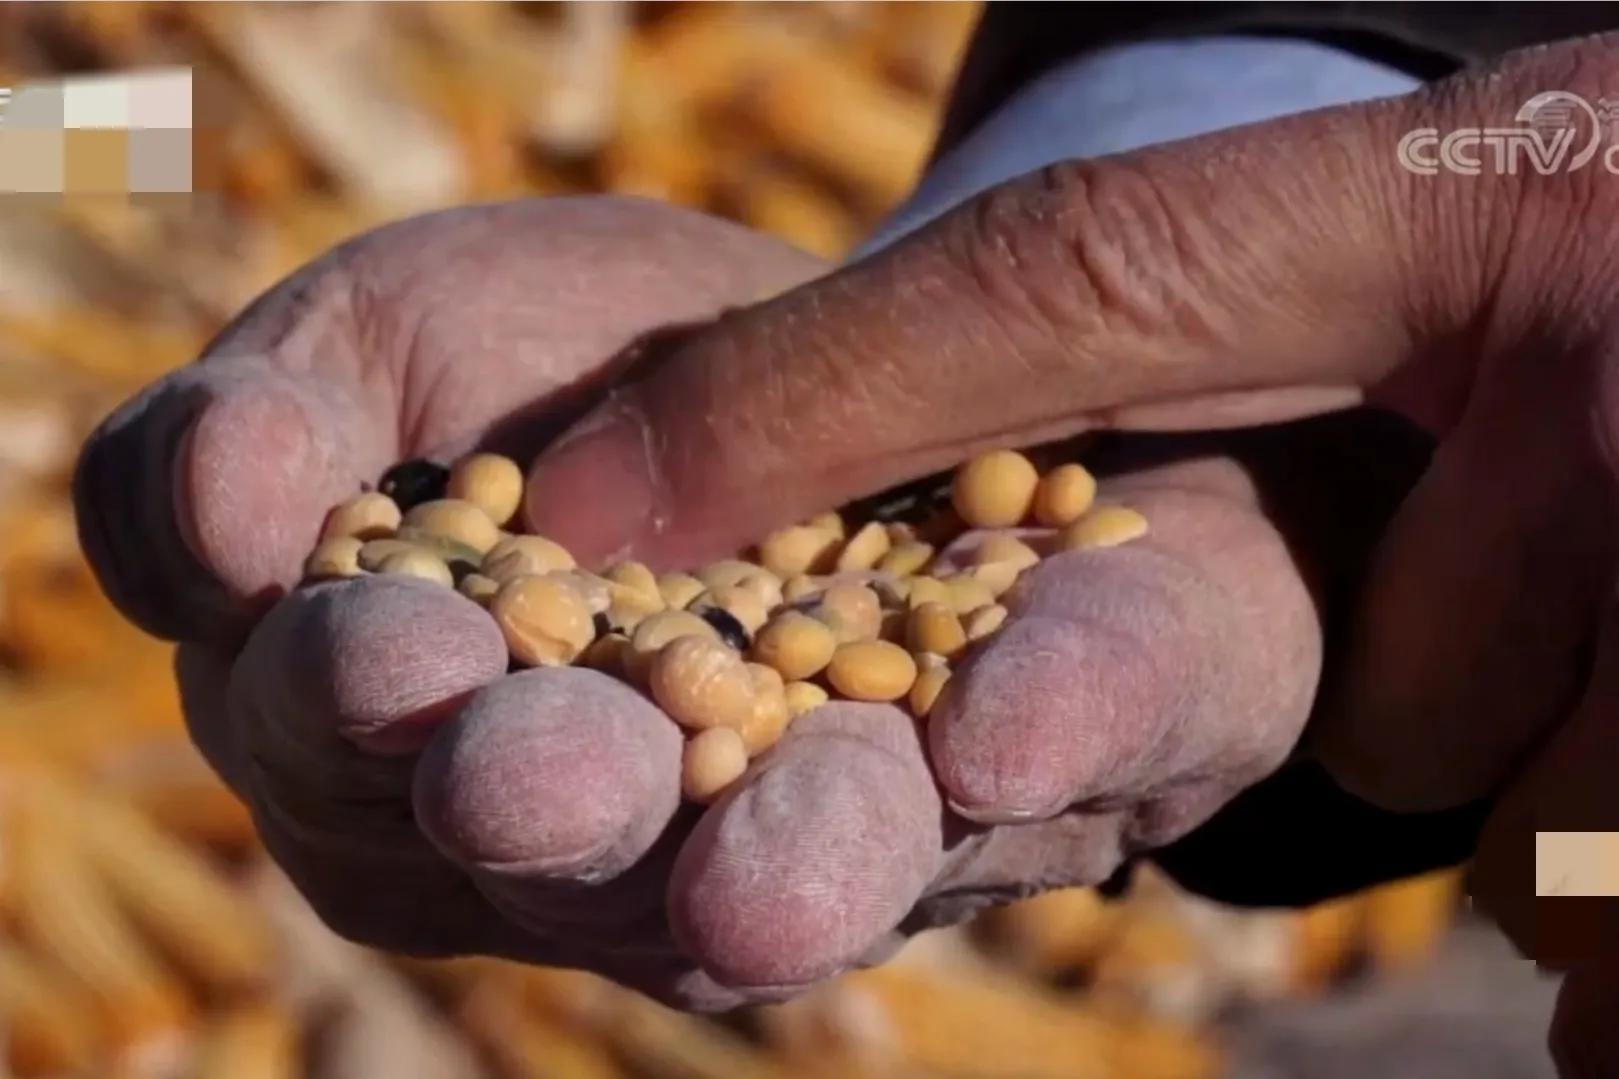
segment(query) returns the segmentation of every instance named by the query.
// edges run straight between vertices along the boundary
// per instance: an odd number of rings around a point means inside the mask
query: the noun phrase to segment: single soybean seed
[[[356,537],[363,541],[390,536],[400,525],[403,513],[390,497],[377,492],[366,492],[348,500],[332,509],[325,520],[321,535],[324,540],[345,537]]]
[[[721,587],[733,587],[749,593],[764,607],[766,614],[783,603],[782,581],[773,574],[765,571],[746,578],[734,585]]]
[[[737,652],[710,638],[683,635],[665,645],[652,662],[648,685],[654,699],[678,724],[697,731],[714,727],[730,727],[740,731],[750,719],[754,705],[755,685],[752,673]]]
[[[895,544],[877,563],[877,568],[884,572],[903,577],[920,572],[931,560],[935,551],[933,545],[917,540],[911,540]]]
[[[384,575],[409,576],[431,581],[449,587],[453,584],[453,576],[449,567],[443,560],[425,549],[413,548],[405,551],[397,551],[382,559],[377,572]]]
[[[1112,547],[1128,542],[1146,534],[1149,526],[1145,517],[1137,511],[1128,507],[1110,504],[1095,507],[1059,534],[1055,546],[1061,552]]]
[[[841,539],[841,524],[839,533],[808,525],[798,525],[772,532],[759,545],[760,563],[774,574],[784,579],[805,574],[827,572],[836,560]]]
[[[1036,489],[1032,511],[1035,522],[1045,526],[1059,528],[1067,526],[1077,520],[1090,508],[1095,496],[1096,482],[1090,472],[1081,465],[1070,463],[1057,466],[1042,477]]]
[[[481,573],[498,581],[505,581],[518,576],[543,574],[548,572],[573,569],[576,565],[574,558],[563,546],[541,536],[533,535],[513,535],[500,540],[483,555]]]
[[[735,586],[741,587],[754,594],[767,611],[780,603],[782,599],[780,580],[767,569],[754,563],[731,559],[714,563],[700,570],[696,575],[709,590]]]
[[[938,666],[920,672],[909,691],[908,702],[913,713],[918,718],[926,718],[931,712],[941,692],[952,675],[948,667]]]
[[[729,727],[717,727],[701,731],[686,743],[683,750],[681,786],[683,795],[689,800],[699,804],[709,804],[745,773],[749,761],[742,735]]]
[[[919,542],[917,530],[913,524],[903,521],[889,521],[884,526],[890,540],[891,546],[896,547],[911,543]]]
[[[815,683],[804,681],[788,681],[784,687],[784,697],[788,710],[790,721],[829,701],[829,695],[825,689]]]
[[[944,582],[947,592],[947,601],[958,614],[966,614],[980,607],[994,603],[998,596],[985,581],[969,575],[958,575]]]
[[[990,604],[974,609],[963,617],[963,626],[969,642],[975,642],[992,634],[1001,628],[1008,616],[1007,608],[999,604]]]
[[[784,683],[781,675],[772,668],[759,663],[747,663],[747,667],[753,682],[754,695],[752,711],[740,731],[750,757],[756,756],[776,743],[785,731],[792,717],[786,701]]]
[[[667,573],[657,578],[657,589],[668,607],[677,610],[683,610],[700,594],[707,589],[705,584],[694,576],[684,573]]]
[[[602,574],[605,579],[613,583],[644,594],[656,600],[661,608],[664,604],[658,579],[646,565],[633,561],[625,561],[614,564]]]
[[[718,633],[707,621],[688,611],[667,609],[641,620],[631,635],[631,647],[624,659],[624,668],[629,680],[638,684],[645,683],[653,659],[667,643],[684,636],[699,636],[718,641]]]
[[[971,566],[952,580],[968,580],[980,583],[987,588],[992,598],[998,598],[1009,590],[1016,581],[1021,571],[1014,562],[990,562]]]
[[[726,559],[709,564],[698,571],[695,575],[708,588],[740,583],[750,577],[770,571],[758,564],[737,559]]]
[[[381,563],[389,556],[399,552],[418,549],[417,545],[408,541],[394,538],[367,541],[359,548],[357,559],[360,569],[369,572],[380,572]]]
[[[951,493],[952,504],[965,523],[971,528],[1006,528],[1019,524],[1029,512],[1039,480],[1038,472],[1030,461],[1021,454],[1010,450],[998,450],[977,457],[963,465],[955,475]]]
[[[305,560],[304,576],[311,579],[329,579],[355,577],[362,573],[358,560],[359,553],[364,545],[359,538],[352,536],[340,536],[322,541]]]
[[[820,578],[806,575],[801,575],[790,578],[784,582],[782,590],[784,602],[795,603],[820,593],[826,586],[825,581]]]
[[[749,644],[749,635],[743,623],[727,609],[717,606],[708,606],[692,611],[713,628],[721,641],[728,646],[740,652],[748,650]]]
[[[917,676],[916,663],[905,649],[886,641],[858,641],[840,645],[827,668],[827,680],[843,696],[859,701],[896,701],[908,692]]]
[[[448,497],[462,500],[477,506],[498,526],[503,526],[515,516],[521,503],[524,489],[524,478],[520,467],[509,458],[489,453],[475,453],[457,460],[451,467],[446,487]]]
[[[839,572],[872,569],[893,545],[884,524],[873,521],[866,524],[847,540],[835,563],[835,570]]]
[[[474,549],[481,555],[485,554],[501,540],[499,527],[480,508],[469,502],[447,498],[418,504],[404,514],[403,524],[452,539]]]
[[[843,583],[833,585],[825,590],[808,613],[829,625],[840,643],[875,639],[880,632],[882,611],[880,602],[875,592],[865,585]]]
[[[846,527],[841,514],[836,511],[825,511],[812,517],[805,522],[807,526],[820,529],[830,533],[841,540],[846,534]]]
[[[475,549],[451,538],[413,526],[402,526],[393,538],[429,551],[443,559],[458,576],[477,569],[483,559]]]
[[[957,656],[967,643],[967,635],[954,609],[944,604],[935,602],[923,604],[909,613],[906,642],[912,652],[930,652],[949,657]]]
[[[501,587],[499,582],[478,573],[471,573],[462,577],[456,587],[461,594],[481,605],[487,607]]]
[[[610,607],[613,595],[610,583],[587,571],[576,568],[568,570],[555,570],[545,575],[562,580],[577,591],[584,600],[588,609],[593,615],[607,611]]]
[[[765,624],[772,606],[759,599],[758,593],[745,584],[725,585],[709,589],[697,597],[688,608],[700,614],[706,609],[717,607],[731,614],[750,636]]]
[[[979,565],[999,563],[1012,563],[1020,572],[1033,566],[1041,560],[1040,555],[1029,545],[1015,536],[1004,533],[994,533],[985,537],[973,551],[973,561]]]
[[[621,677],[625,668],[625,659],[630,647],[630,638],[622,632],[610,632],[600,636],[583,651],[576,661],[578,665]]]
[[[626,632],[632,631],[646,618],[666,609],[661,595],[655,590],[650,594],[611,581],[607,581],[610,600],[604,615],[612,628]]]
[[[490,609],[505,638],[510,652],[517,661],[528,666],[561,666],[572,662],[595,637],[595,629],[592,616],[579,592],[564,580],[554,576],[529,576],[516,578],[504,584],[491,602]]]
[[[384,473],[378,484],[378,491],[392,499],[405,513],[419,504],[445,498],[450,470],[439,463],[424,459],[416,459],[397,464]]]
[[[911,587],[910,579],[884,576],[873,580],[869,585],[878,596],[880,604],[885,611],[892,609],[906,609]]]
[[[911,579],[907,599],[908,606],[913,610],[926,603],[934,602],[952,604],[951,586],[936,578],[928,576],[919,576]]]
[[[838,644],[833,631],[823,622],[797,611],[786,610],[776,614],[761,630],[754,641],[752,653],[754,659],[775,669],[787,680],[802,680],[817,674],[828,664]]]

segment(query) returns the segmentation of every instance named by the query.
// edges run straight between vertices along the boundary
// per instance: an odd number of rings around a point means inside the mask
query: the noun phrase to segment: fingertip
[[[172,501],[179,537],[196,561],[221,584],[233,602],[248,611],[260,609],[297,582],[302,562],[331,506],[359,489],[363,464],[379,455],[365,443],[365,425],[342,408],[287,379],[270,376],[222,384],[181,436],[173,459]]]
[[[556,539],[588,565],[641,554],[656,537],[664,521],[652,422],[639,404],[639,396],[632,386],[619,391],[575,425],[534,463],[527,481],[523,512],[531,531]]]
[[[957,668],[931,712],[926,732],[933,770],[954,812],[981,823],[1010,823],[1049,818],[1077,801],[1112,792],[1130,782],[1160,731],[1164,702],[1159,698],[1167,677],[1126,632],[1093,621],[1024,610]]]
[[[550,881],[597,881],[618,875],[649,850],[678,806],[681,739],[678,730],[653,704],[621,682],[589,669],[557,668],[525,671],[500,679],[474,695],[456,717],[435,734],[418,763],[413,794],[418,825],[439,850],[455,862],[511,887]]]
[[[417,751],[469,693],[501,676],[507,668],[507,649],[498,628],[483,609],[453,591],[427,581],[401,577],[369,577],[302,588],[279,604],[261,624],[244,650],[233,691],[249,695],[272,727],[256,735],[274,744],[300,743],[307,749],[337,737],[372,755],[395,756]]]
[[[720,984],[752,990],[803,985],[854,965],[906,915],[934,873],[941,851],[941,806],[920,752],[911,720],[891,706],[839,703],[809,712],[736,793],[730,794],[706,813],[680,852],[669,884],[669,917],[677,942]]]
[[[378,577],[356,581],[331,591],[329,640],[332,689],[340,733],[359,748],[386,756],[418,751],[468,694],[502,677],[509,664],[508,648],[498,627],[481,607],[456,592],[433,583],[410,578]]]

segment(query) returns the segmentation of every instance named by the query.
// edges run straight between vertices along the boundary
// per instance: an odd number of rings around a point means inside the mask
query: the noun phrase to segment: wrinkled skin
[[[1153,522],[1138,545],[1048,560],[1018,590],[1013,621],[950,683],[924,738],[894,708],[837,703],[804,718],[725,800],[705,812],[676,808],[676,733],[642,699],[585,671],[500,674],[499,646],[461,597],[408,582],[366,580],[299,593],[273,610],[236,654],[239,637],[294,575],[324,508],[395,458],[490,443],[532,456],[530,524],[590,559],[633,554],[663,567],[698,562],[816,510],[949,465],[983,446],[1108,429],[1208,429],[1300,416],[1366,399],[1404,412],[1440,443],[1370,557],[1344,640],[1305,747],[1357,794],[1399,810],[1498,798],[1474,868],[1474,895],[1523,949],[1571,976],[1555,1033],[1567,1074],[1605,1075],[1619,926],[1593,921],[1578,956],[1542,948],[1528,882],[1532,830],[1619,827],[1611,777],[1618,649],[1612,623],[1619,545],[1614,390],[1616,177],[1605,172],[1417,177],[1398,169],[1393,148],[1404,131],[1503,122],[1540,89],[1619,97],[1619,43],[1597,39],[1530,51],[1407,98],[1323,111],[1099,161],[1063,164],[992,191],[892,249],[831,275],[771,242],[690,215],[608,200],[470,209],[383,231],[310,268],[249,311],[196,368],[171,377],[97,433],[78,477],[85,542],[114,599],[144,626],[188,640],[182,670],[198,743],[253,803],[272,849],[331,922],[357,939],[413,951],[474,950],[590,966],[696,1006],[772,997],[885,953],[895,934],[1040,886],[1105,879],[1123,856],[1184,833],[1295,748],[1316,690],[1324,624],[1310,585],[1344,551],[1278,529],[1280,502],[1243,462],[1207,449],[1108,481]],[[646,332],[702,320],[803,281],[779,298],[741,308],[625,367],[623,348]],[[1282,433],[1269,450],[1306,489],[1312,463]]]
[[[1243,470],[1224,458],[1173,464],[1116,481],[1113,491],[1151,516],[1152,536],[1118,552],[1067,554],[1041,564],[1013,597],[1017,618],[956,678],[931,751],[959,809],[983,820],[1055,815],[1047,823],[981,828],[946,810],[915,725],[899,707],[836,703],[803,718],[736,792],[705,814],[678,801],[680,735],[640,693],[588,669],[506,672],[505,644],[487,615],[456,593],[410,579],[375,578],[298,590],[258,615],[293,583],[326,509],[397,459],[494,443],[530,455],[647,332],[699,321],[820,272],[808,258],[731,225],[644,203],[599,198],[468,209],[418,220],[363,238],[294,278],[249,310],[194,367],[174,375],[111,419],[88,449],[79,481],[87,544],[120,606],[148,627],[186,640],[179,666],[195,739],[252,805],[269,848],[332,925],[353,939],[412,953],[480,951],[600,969],[669,998],[704,1007],[776,996],[892,950],[897,930],[962,917],[991,897],[1108,877],[1124,855],[1177,836],[1280,761],[1301,730],[1319,664],[1319,634],[1309,594]],[[133,478],[131,442],[155,447]],[[603,494],[570,507],[588,516]]]

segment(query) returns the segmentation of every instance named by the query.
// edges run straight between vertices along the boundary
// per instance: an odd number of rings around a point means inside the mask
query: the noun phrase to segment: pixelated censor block
[[[1536,832],[1535,879],[1537,897],[1619,897],[1619,832]]]
[[[189,68],[167,68],[27,84],[0,91],[0,194],[148,195],[181,194],[194,191],[193,78]]]

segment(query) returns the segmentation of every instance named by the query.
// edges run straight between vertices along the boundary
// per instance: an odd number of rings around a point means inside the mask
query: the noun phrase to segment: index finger
[[[726,316],[586,419],[540,460],[531,480],[531,523],[579,552],[694,563],[778,525],[953,463],[990,444],[1037,442],[1089,429],[1243,424],[1344,406],[1410,359],[1442,360],[1461,335],[1489,326],[1485,347],[1455,359],[1453,386],[1465,386],[1470,358],[1533,327],[1535,306],[1559,301],[1605,258],[1599,246],[1552,250],[1543,230],[1515,231],[1514,221],[1562,222],[1600,184],[1589,173],[1419,176],[1403,168],[1397,151],[1405,131],[1476,126],[1481,117],[1510,117],[1550,71],[1594,93],[1612,50],[1599,39],[1512,57],[1494,75],[1463,78],[1414,95],[1309,113],[1113,157],[1058,163],[984,193],[892,247],[759,306]],[[1553,278],[1543,272],[1552,257],[1579,265]]]

